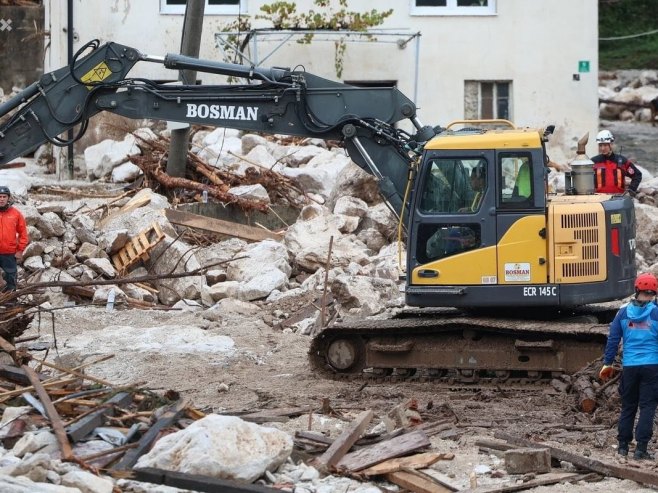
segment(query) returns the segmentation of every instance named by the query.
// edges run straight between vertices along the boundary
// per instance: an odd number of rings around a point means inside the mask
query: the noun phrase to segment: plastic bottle
[[[108,312],[113,311],[115,300],[116,294],[114,289],[111,289],[108,295],[106,307],[106,311]]]

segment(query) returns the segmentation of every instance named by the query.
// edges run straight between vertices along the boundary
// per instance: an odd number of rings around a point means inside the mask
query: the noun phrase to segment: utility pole
[[[199,55],[205,5],[205,0],[187,0],[186,4],[180,54],[188,56],[198,57]],[[185,177],[186,161],[189,138],[189,124],[182,128],[172,129],[168,161],[166,171],[170,176],[181,177]],[[195,84],[197,72],[192,70],[181,70],[179,73],[179,80],[186,84]]]

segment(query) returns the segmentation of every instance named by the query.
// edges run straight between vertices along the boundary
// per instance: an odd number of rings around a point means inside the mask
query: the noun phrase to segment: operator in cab
[[[635,279],[635,296],[628,304],[621,307],[610,325],[608,338],[603,360],[604,364],[599,374],[599,378],[604,381],[610,379],[616,371],[612,365],[619,348],[619,343],[623,340],[622,372],[619,387],[619,392],[621,399],[621,409],[618,425],[618,455],[627,456],[632,438],[636,414],[640,411],[635,431],[636,445],[633,458],[640,460],[655,458],[647,449],[648,444],[652,437],[654,420],[658,401],[658,307],[655,303],[655,298],[658,291],[658,281],[652,273],[642,273]]]
[[[632,197],[636,194],[642,178],[642,173],[632,162],[623,155],[614,153],[613,149],[614,137],[612,133],[608,130],[602,130],[597,135],[596,140],[598,144],[599,154],[592,158],[595,177],[595,189],[597,193],[618,194],[622,194],[626,191],[626,178],[630,178],[630,183],[627,190]]]
[[[470,170],[470,183],[473,195],[469,206],[461,209],[457,212],[465,213],[463,212],[477,212],[480,207],[486,186],[486,167],[484,162],[480,162]]]

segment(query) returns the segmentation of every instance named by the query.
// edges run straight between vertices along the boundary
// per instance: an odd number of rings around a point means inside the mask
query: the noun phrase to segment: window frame
[[[206,3],[204,11],[204,15],[237,15],[247,13],[247,0],[239,0],[238,5],[209,5],[207,0],[205,0]],[[183,15],[185,12],[185,5],[171,5],[167,3],[167,0],[160,0],[159,10],[160,15]]]
[[[464,119],[504,119],[513,121],[513,80],[488,80],[464,79]],[[492,95],[491,97],[493,114],[489,117],[485,117],[483,113],[483,103],[484,99],[483,95],[484,89],[484,85],[492,85]],[[499,113],[500,103],[502,99],[506,100],[507,115],[502,117]],[[499,96],[500,86],[504,84],[507,86],[507,96]],[[476,88],[477,94],[472,91],[473,86]]]
[[[464,6],[457,6],[457,0],[446,0],[446,6],[416,6],[417,0],[410,0],[410,15],[415,16],[493,16],[497,15],[496,5],[498,0],[488,0],[488,5],[480,7]]]
[[[512,115],[511,98],[511,81],[499,80],[493,80],[489,81],[478,81],[478,118],[484,118],[483,113],[483,84],[491,84],[493,89],[492,100],[492,108],[493,112],[492,119],[502,119],[513,120]],[[503,116],[499,115],[499,104],[501,97],[499,94],[499,87],[502,83],[507,85],[507,96],[504,97],[507,101],[507,115]]]

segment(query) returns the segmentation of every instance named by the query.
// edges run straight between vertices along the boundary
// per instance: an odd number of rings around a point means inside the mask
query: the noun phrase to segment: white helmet
[[[614,142],[614,137],[612,133],[608,130],[602,130],[597,134],[596,138],[596,142],[600,144],[603,143],[610,143],[610,144]]]

